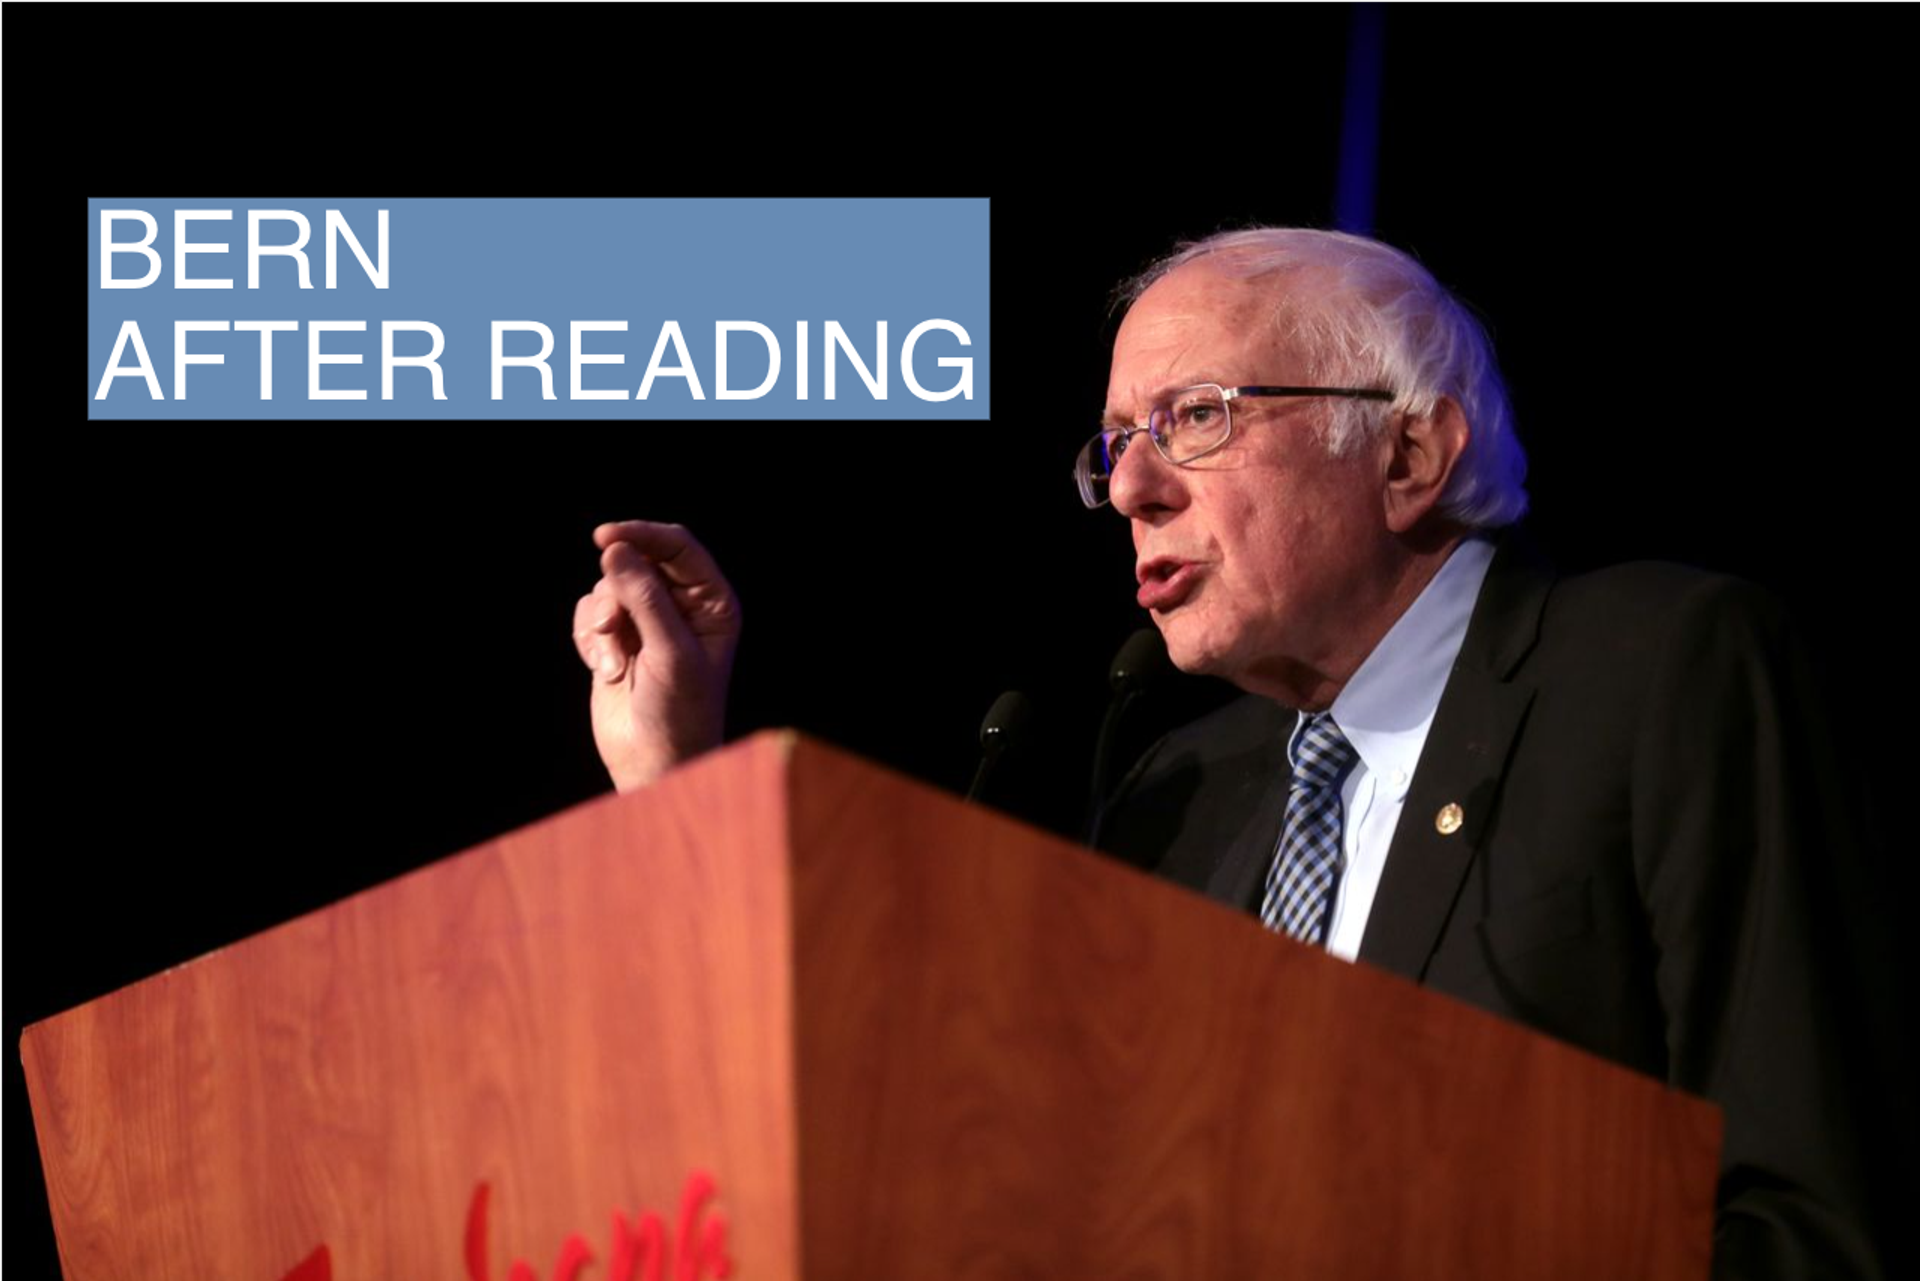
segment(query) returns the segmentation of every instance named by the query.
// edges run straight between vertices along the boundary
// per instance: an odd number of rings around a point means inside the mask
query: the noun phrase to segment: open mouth
[[[1149,610],[1162,611],[1174,608],[1185,602],[1197,585],[1201,568],[1194,563],[1171,560],[1158,560],[1147,565],[1136,598],[1141,607]]]

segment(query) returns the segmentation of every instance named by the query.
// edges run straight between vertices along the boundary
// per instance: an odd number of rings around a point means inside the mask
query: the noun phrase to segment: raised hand
[[[599,753],[619,792],[643,786],[670,768],[721,744],[727,689],[741,625],[740,603],[709,552],[681,525],[625,520],[598,526],[592,535],[601,552],[602,578],[576,605],[572,632],[580,657],[592,674],[592,726]]]

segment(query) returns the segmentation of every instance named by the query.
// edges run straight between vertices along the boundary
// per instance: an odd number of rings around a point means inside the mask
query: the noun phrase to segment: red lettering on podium
[[[622,1212],[613,1212],[608,1281],[668,1281],[667,1268],[671,1263],[671,1281],[701,1281],[708,1277],[723,1279],[731,1276],[734,1264],[726,1248],[726,1218],[705,1204],[719,1193],[714,1178],[698,1170],[690,1175],[683,1189],[673,1237],[669,1243],[661,1216],[653,1211],[640,1212],[631,1228]],[[463,1240],[468,1281],[489,1281],[487,1238],[489,1184],[477,1183],[469,1207]],[[590,1244],[577,1232],[564,1240],[552,1272],[552,1281],[577,1281],[582,1270],[594,1259]],[[510,1266],[506,1281],[539,1281],[532,1265],[518,1258]],[[296,1281],[330,1281],[330,1275],[323,1274]]]
[[[649,1211],[639,1216],[636,1226],[630,1230],[624,1215],[617,1211],[613,1215],[613,1245],[609,1266],[608,1281],[660,1281],[666,1249],[663,1224],[659,1214]],[[644,1271],[637,1271],[644,1264]]]
[[[331,1281],[331,1265],[329,1247],[322,1242],[308,1257],[284,1275],[281,1281]]]
[[[464,1233],[464,1257],[469,1281],[486,1281],[488,1273],[486,1254],[487,1203],[490,1189],[488,1184],[483,1181],[476,1185],[470,1203]]]
[[[683,1191],[675,1247],[675,1266],[674,1281],[698,1281],[708,1270],[716,1278],[729,1277],[733,1266],[725,1247],[725,1218],[715,1211],[702,1225],[695,1223],[702,1204],[718,1192],[712,1176],[697,1170],[690,1175]]]

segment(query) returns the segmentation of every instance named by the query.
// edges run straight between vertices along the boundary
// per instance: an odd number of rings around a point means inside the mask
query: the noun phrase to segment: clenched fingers
[[[592,591],[577,602],[573,622],[573,638],[583,663],[601,679],[610,682],[621,680],[638,639],[637,634],[627,624],[627,616],[615,595],[612,582],[603,576]]]
[[[683,611],[683,605],[660,568],[631,542],[615,542],[602,553],[602,565],[611,598],[633,625],[641,647],[658,647],[669,660],[687,660],[698,656],[697,642]]]
[[[657,567],[672,585],[679,587],[713,585],[730,594],[730,588],[712,556],[686,528],[676,524],[642,521],[623,521],[600,524],[594,531],[594,541],[604,552],[620,544],[629,545]]]

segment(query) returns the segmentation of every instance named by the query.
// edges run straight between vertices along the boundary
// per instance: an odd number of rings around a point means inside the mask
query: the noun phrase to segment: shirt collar
[[[1465,637],[1471,615],[1495,549],[1490,540],[1476,536],[1462,541],[1419,595],[1375,647],[1335,699],[1330,713],[1365,765],[1389,794],[1403,797],[1412,776],[1431,721]]]

